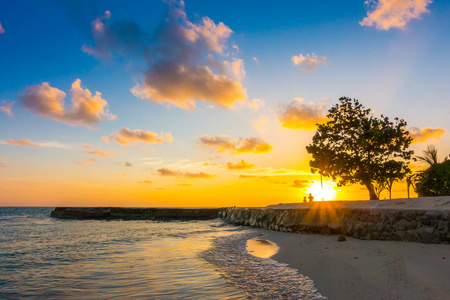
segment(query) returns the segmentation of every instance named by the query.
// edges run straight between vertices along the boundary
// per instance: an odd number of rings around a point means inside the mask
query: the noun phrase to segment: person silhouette
[[[305,202],[307,202],[306,196],[304,196],[303,202],[307,203]]]
[[[309,202],[313,202],[314,198],[310,192],[308,198],[309,198]]]

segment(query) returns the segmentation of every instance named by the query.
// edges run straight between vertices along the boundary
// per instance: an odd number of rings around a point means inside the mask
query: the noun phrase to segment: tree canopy
[[[332,107],[327,114],[328,121],[323,124],[318,124],[318,128],[310,144],[306,148],[308,153],[313,155],[310,163],[311,171],[336,180],[340,186],[347,184],[359,183],[366,186],[369,192],[370,199],[379,199],[375,187],[386,180],[401,179],[410,172],[408,164],[413,154],[413,150],[407,150],[412,140],[406,128],[407,123],[402,119],[395,118],[393,122],[383,115],[379,118],[373,116],[371,109],[367,109],[356,99],[344,97],[339,99],[340,103]]]
[[[450,196],[450,160],[446,160],[441,163],[436,163],[432,165],[424,171],[420,172],[417,176],[416,187],[416,191],[420,197],[433,196]]]

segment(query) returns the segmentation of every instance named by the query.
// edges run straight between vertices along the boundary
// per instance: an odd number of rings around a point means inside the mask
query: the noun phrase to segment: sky
[[[257,1],[184,1],[166,0],[130,1],[46,0],[0,1],[0,206],[88,206],[173,207],[263,206],[280,203],[299,202],[311,192],[316,199],[321,199],[319,176],[311,173],[306,146],[310,143],[317,124],[324,121],[327,111],[343,96],[356,98],[376,116],[398,117],[407,121],[413,141],[411,147],[418,156],[429,145],[435,145],[441,158],[450,153],[450,59],[448,55],[450,48],[450,2],[425,0],[333,1]],[[369,195],[365,187],[358,185],[337,187],[329,178],[325,178],[325,200],[367,200]],[[394,183],[392,198],[406,197],[406,182]],[[417,170],[425,167],[416,161],[410,168]],[[388,198],[388,193],[383,191],[381,198]]]

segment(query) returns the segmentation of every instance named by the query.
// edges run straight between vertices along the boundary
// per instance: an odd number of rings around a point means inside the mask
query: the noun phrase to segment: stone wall
[[[306,208],[300,209],[223,208],[219,212],[219,216],[230,223],[279,231],[306,233],[335,234],[342,234],[360,239],[373,240],[382,240],[403,241],[427,243],[450,243],[450,210],[408,210],[386,209],[351,209],[347,208],[329,209],[310,209]]]

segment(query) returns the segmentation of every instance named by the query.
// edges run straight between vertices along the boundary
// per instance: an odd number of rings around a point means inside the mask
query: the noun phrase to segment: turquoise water
[[[286,266],[269,259],[258,258],[247,253],[245,249],[246,240],[261,234],[259,230],[227,225],[222,220],[194,221],[134,221],[62,220],[49,217],[51,208],[0,208],[0,299],[34,298],[73,299],[117,299],[132,298],[155,299],[323,299],[313,286],[311,281]]]

